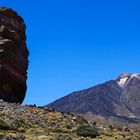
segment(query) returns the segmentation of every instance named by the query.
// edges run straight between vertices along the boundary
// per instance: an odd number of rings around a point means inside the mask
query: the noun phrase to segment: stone
[[[8,8],[2,7],[0,7],[0,99],[3,99],[4,101],[11,102],[22,103],[25,97],[27,86],[26,87],[27,74],[28,62],[28,58],[29,52],[26,45],[26,36],[25,34],[26,26],[22,18],[14,11]]]

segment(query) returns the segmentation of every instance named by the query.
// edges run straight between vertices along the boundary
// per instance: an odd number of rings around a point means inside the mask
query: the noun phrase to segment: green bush
[[[1,119],[0,120],[0,129],[3,130],[7,130],[11,129],[10,126],[10,124],[5,121]]]
[[[81,127],[80,125],[76,131],[76,133],[78,136],[89,137],[94,138],[99,135],[98,130],[95,126],[83,125],[81,125]]]
[[[88,124],[88,122],[85,118],[84,116],[79,116],[78,115],[77,120],[80,125]]]
[[[68,124],[66,126],[67,129],[72,129],[72,125]]]

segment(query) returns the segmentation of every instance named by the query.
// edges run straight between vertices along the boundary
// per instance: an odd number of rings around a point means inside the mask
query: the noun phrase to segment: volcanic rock
[[[108,117],[117,117],[122,119],[131,121],[140,122],[140,74],[138,74],[122,73],[117,79],[108,81],[102,84],[83,90],[75,92],[55,101],[47,106],[51,107],[58,111],[68,112],[72,112],[80,114],[84,114],[88,113]]]
[[[0,98],[8,102],[17,102],[21,103],[24,99],[27,87],[26,84],[27,75],[28,61],[28,57],[29,53],[27,48],[26,45],[26,37],[25,32],[26,28],[25,24],[23,20],[17,13],[12,10],[8,8],[2,7],[0,7]]]

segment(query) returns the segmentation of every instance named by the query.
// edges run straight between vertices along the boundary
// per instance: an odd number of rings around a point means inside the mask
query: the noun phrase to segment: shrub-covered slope
[[[76,115],[72,113],[69,113],[57,112],[48,108],[37,107],[30,105],[23,105],[12,103],[8,103],[1,100],[0,103],[0,139],[5,140],[90,140],[94,139],[99,140],[106,140],[110,139],[114,140],[119,139],[127,140],[128,138],[132,138],[138,140],[140,139],[140,132],[135,132],[131,130],[125,128],[119,129],[108,125],[104,126],[99,125],[94,122],[94,123],[89,122],[82,117]]]

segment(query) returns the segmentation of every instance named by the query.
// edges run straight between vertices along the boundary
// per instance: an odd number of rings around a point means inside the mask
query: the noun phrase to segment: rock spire
[[[2,7],[0,7],[0,99],[2,99],[9,102],[14,102],[21,103],[24,99],[26,93],[27,85],[26,87],[27,74],[28,62],[28,58],[29,52],[26,45],[26,37],[25,32],[26,28],[25,24],[23,20],[17,13],[12,10],[8,8]]]

